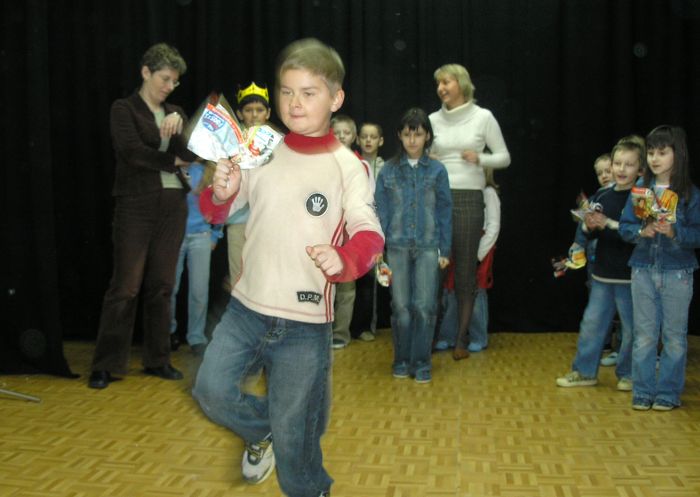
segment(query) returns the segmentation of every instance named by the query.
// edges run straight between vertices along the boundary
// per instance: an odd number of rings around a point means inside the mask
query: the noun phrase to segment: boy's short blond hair
[[[280,85],[281,75],[286,71],[292,69],[301,69],[306,70],[322,78],[333,94],[342,88],[345,72],[342,60],[336,51],[331,47],[314,38],[306,38],[291,43],[281,52],[278,60],[276,76],[278,89]]]
[[[331,128],[334,128],[336,124],[343,123],[348,124],[351,128],[354,134],[357,135],[357,127],[355,121],[349,116],[345,114],[337,114],[330,120]]]

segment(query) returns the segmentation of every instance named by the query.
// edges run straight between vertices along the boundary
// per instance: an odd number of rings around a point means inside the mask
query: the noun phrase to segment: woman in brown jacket
[[[111,373],[126,374],[139,294],[142,294],[143,324],[143,366],[146,374],[172,380],[182,379],[184,375],[170,364],[169,326],[170,322],[170,297],[173,290],[178,253],[184,234],[187,212],[186,196],[188,185],[180,170],[196,157],[186,149],[186,143],[181,134],[186,117],[181,108],[164,102],[179,83],[179,77],[186,72],[186,63],[175,48],[159,43],[149,48],[143,56],[141,63],[142,84],[137,92],[113,103],[110,116],[111,133],[116,160],[114,189],[115,207],[113,226],[114,261],[112,278],[104,299],[89,384],[90,388],[106,388],[111,381],[119,380]]]

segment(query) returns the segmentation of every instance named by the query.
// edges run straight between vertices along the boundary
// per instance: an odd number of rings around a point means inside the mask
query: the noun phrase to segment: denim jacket
[[[700,191],[693,184],[689,200],[679,197],[676,212],[676,221],[674,225],[675,238],[671,239],[663,234],[658,233],[652,238],[641,237],[638,232],[642,227],[642,222],[634,213],[631,195],[623,211],[619,226],[619,232],[623,239],[636,245],[628,264],[632,267],[643,268],[655,268],[661,270],[698,269],[698,263],[695,254],[695,249],[700,247]],[[642,187],[643,183],[641,179],[637,184]],[[654,186],[653,181],[650,188]]]
[[[397,164],[395,159],[387,161],[377,177],[375,196],[378,215],[385,235],[387,246],[427,248],[437,248],[443,257],[450,257],[452,233],[452,203],[447,172],[442,162],[429,158],[425,153],[420,159],[416,167],[411,167],[404,153]]]

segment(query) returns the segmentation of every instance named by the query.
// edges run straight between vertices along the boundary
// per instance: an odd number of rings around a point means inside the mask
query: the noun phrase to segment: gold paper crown
[[[255,82],[251,82],[251,84],[247,88],[243,89],[239,89],[237,96],[237,103],[239,104],[245,98],[249,96],[258,96],[262,98],[269,104],[269,94],[267,88],[262,88],[256,85]]]

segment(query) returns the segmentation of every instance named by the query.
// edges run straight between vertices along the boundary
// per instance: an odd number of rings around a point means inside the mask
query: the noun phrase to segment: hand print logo
[[[317,192],[312,194],[307,198],[306,203],[306,209],[309,214],[315,217],[319,217],[323,215],[327,210],[328,206],[328,202],[326,198],[323,194]]]

